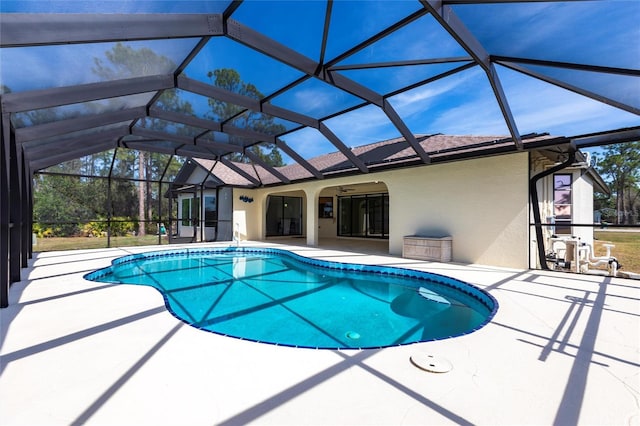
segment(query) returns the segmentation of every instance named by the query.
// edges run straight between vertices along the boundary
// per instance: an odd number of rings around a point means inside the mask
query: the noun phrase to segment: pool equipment
[[[606,266],[607,270],[609,276],[617,276],[618,272],[621,266],[617,259],[610,254],[615,245],[611,244],[603,244],[606,250],[605,256],[595,256],[595,252],[591,244],[580,241],[580,237],[563,237],[551,236],[551,250],[546,257],[547,262],[553,263],[553,269],[578,273],[587,273],[592,272],[591,268],[596,268],[600,266]]]

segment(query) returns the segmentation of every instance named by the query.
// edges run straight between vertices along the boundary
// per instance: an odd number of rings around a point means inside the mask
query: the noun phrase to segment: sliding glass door
[[[302,235],[302,197],[274,196],[269,196],[267,200],[266,227],[266,236]]]
[[[338,198],[338,236],[358,237],[388,238],[389,220],[389,199],[388,194],[368,194],[364,195],[356,195]]]

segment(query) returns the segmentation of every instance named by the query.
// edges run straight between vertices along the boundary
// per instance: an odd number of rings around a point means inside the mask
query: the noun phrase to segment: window
[[[194,197],[196,198],[191,199],[191,216],[195,224],[196,223],[199,227],[200,225],[200,198],[198,197]]]
[[[205,196],[204,199],[205,203],[204,207],[204,211],[205,227],[212,227],[216,226],[218,217],[217,216],[217,206],[216,199],[217,199],[215,195],[211,196]]]
[[[198,223],[200,219],[200,197],[194,198],[183,198],[181,206],[182,220],[182,226],[192,226]]]
[[[333,218],[333,197],[319,197],[319,208],[318,210],[319,214],[319,218]]]
[[[338,236],[361,237],[388,238],[389,226],[389,198],[388,194],[370,194],[366,195],[357,195],[338,198]]]
[[[268,196],[267,201],[266,226],[266,236],[302,235],[302,198],[298,197],[276,196]]]
[[[187,198],[183,198],[185,199],[182,199],[181,211],[182,225],[185,226],[189,226],[190,224],[190,203],[191,199]]]
[[[351,236],[351,197],[338,197],[338,235],[345,236]]]
[[[572,174],[556,174],[554,177],[554,206],[555,228],[555,234],[571,234],[572,210]]]

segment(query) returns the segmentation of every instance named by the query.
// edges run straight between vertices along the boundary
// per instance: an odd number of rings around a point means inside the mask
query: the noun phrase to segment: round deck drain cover
[[[410,357],[411,362],[417,367],[421,369],[429,372],[438,373],[444,373],[450,371],[453,367],[450,361],[443,358],[437,357],[431,354],[417,353]]]

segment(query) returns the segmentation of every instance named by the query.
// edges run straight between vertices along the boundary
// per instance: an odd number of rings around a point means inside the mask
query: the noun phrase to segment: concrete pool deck
[[[162,296],[154,289],[140,286],[116,285],[85,281],[82,276],[126,254],[169,248],[164,246],[38,253],[22,273],[23,280],[10,286],[10,307],[0,310],[0,425],[106,424],[111,425],[186,425],[287,424],[342,425],[474,424],[485,425],[615,425],[640,424],[640,281],[628,279],[408,260],[390,256],[281,244],[242,242],[243,246],[278,247],[311,257],[340,261],[414,268],[456,277],[491,292],[501,307],[490,324],[471,334],[451,339],[376,350],[323,350],[301,349],[250,342],[200,331],[179,321],[165,309]],[[421,371],[410,362],[411,355],[432,354],[450,361],[454,369],[440,374]],[[197,244],[196,248],[230,244]]]

